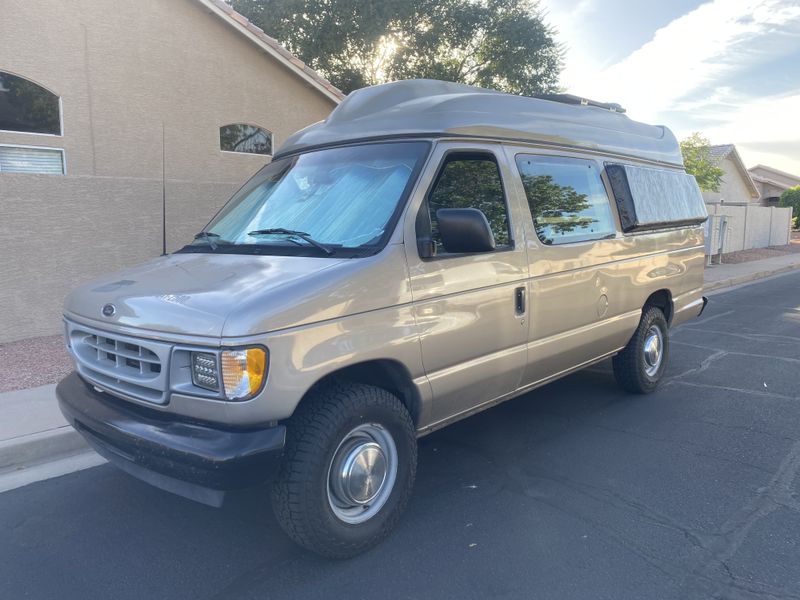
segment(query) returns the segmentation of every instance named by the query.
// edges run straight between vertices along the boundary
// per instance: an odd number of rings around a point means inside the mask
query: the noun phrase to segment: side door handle
[[[521,315],[525,314],[526,308],[526,287],[519,287],[515,289],[515,311],[517,315]]]

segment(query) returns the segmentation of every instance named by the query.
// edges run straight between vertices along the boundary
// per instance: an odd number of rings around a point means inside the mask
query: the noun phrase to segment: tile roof
[[[732,144],[724,144],[720,145],[714,145],[710,146],[710,156],[713,163],[717,165],[726,158],[730,157],[734,163],[742,178],[745,184],[749,189],[751,193],[751,197],[756,198],[760,195],[758,189],[753,181],[751,174],[746,168],[734,145]]]
[[[713,162],[717,164],[722,160],[728,156],[734,149],[734,144],[723,144],[721,145],[714,145],[710,146],[710,156]]]
[[[277,40],[268,35],[260,28],[251,22],[243,15],[234,10],[232,6],[222,0],[196,0],[210,10],[244,35],[260,45],[274,57],[331,99],[338,103],[344,98],[345,94],[321,75],[309,67],[299,58],[280,45]]]

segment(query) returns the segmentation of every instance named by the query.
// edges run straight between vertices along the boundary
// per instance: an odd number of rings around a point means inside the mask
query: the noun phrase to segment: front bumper
[[[57,384],[56,393],[61,411],[69,422],[99,454],[125,471],[159,488],[214,506],[221,506],[226,491],[243,488],[270,481],[277,471],[285,444],[286,428],[282,425],[256,429],[226,429],[141,407],[97,391],[74,372]]]

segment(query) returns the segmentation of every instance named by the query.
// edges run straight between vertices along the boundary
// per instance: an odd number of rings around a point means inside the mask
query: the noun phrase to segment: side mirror
[[[495,241],[487,219],[483,212],[474,208],[449,208],[436,210],[439,234],[445,249],[448,253],[473,253],[494,251],[495,247]]]

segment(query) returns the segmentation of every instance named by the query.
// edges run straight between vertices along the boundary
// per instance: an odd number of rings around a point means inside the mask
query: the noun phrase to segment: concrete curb
[[[709,292],[750,282],[776,275],[800,269],[800,264],[790,264],[780,267],[741,275],[712,282],[704,283],[703,292]]]
[[[87,451],[89,448],[84,439],[69,425],[37,433],[25,435],[0,442],[0,474],[10,470],[15,470],[63,458]]]
[[[89,448],[84,439],[69,425],[54,429],[25,435],[0,442],[0,493],[8,491],[41,481],[97,466],[107,461]]]

